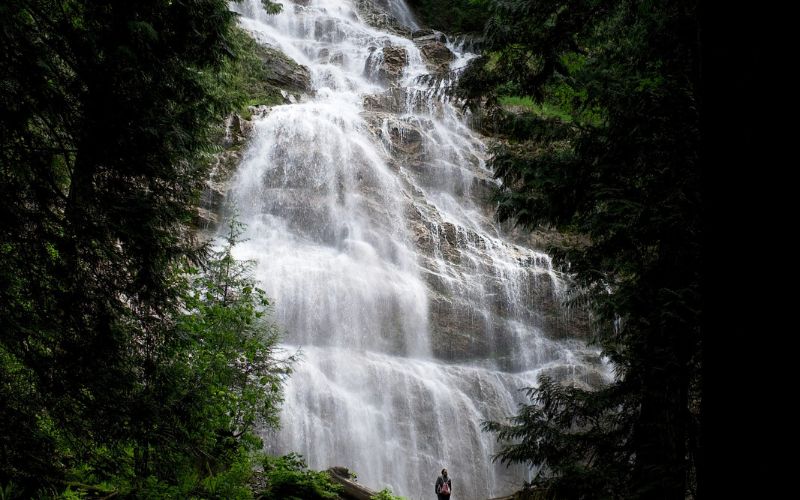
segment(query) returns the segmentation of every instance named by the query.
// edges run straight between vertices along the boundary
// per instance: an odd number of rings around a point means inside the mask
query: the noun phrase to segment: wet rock
[[[228,188],[227,183],[219,180],[208,180],[201,198],[201,207],[210,211],[215,212],[219,211],[226,196]]]
[[[405,104],[406,95],[405,90],[399,87],[391,87],[384,92],[379,94],[369,95],[365,96],[363,101],[366,111],[380,111],[390,113],[398,113],[402,111]]]
[[[435,244],[430,231],[422,222],[418,220],[410,219],[408,223],[408,228],[410,232],[411,238],[417,248],[429,255],[433,253],[434,244]]]
[[[390,46],[385,47],[374,50],[366,60],[364,69],[366,76],[372,80],[382,84],[391,84],[396,83],[401,79],[408,61],[408,55],[404,47]]]
[[[412,34],[412,40],[419,48],[429,68],[435,73],[440,75],[449,71],[449,63],[455,59],[453,52],[446,46],[447,38],[443,33],[430,29],[415,30]]]
[[[397,18],[388,13],[385,7],[377,4],[375,0],[356,0],[354,2],[359,14],[366,23],[373,27],[385,30],[404,37],[410,38],[412,30],[403,25]]]
[[[221,144],[223,148],[241,147],[249,136],[252,130],[252,124],[250,121],[246,120],[238,113],[234,113],[225,120],[225,132]]]
[[[431,297],[430,309],[432,313],[431,334],[431,344],[435,358],[458,362],[483,359],[492,350],[491,339],[486,333],[487,327],[484,315],[478,314],[470,304],[456,300],[450,300],[442,296]]]
[[[568,385],[577,387],[586,390],[596,390],[601,387],[607,385],[607,382],[602,374],[595,368],[582,365],[574,365],[568,366],[563,365],[543,369],[542,374],[548,376],[563,385]]]
[[[402,154],[409,155],[415,155],[421,153],[423,142],[423,132],[417,127],[406,122],[400,121],[395,121],[390,123],[388,127],[390,140],[393,148]]]
[[[384,70],[394,75],[401,76],[404,69],[408,62],[408,55],[405,48],[391,45],[386,46],[378,49],[371,54],[376,55],[380,55],[382,58],[382,65]]]
[[[446,43],[447,39],[443,33],[430,29],[421,29],[413,32],[412,35],[412,39],[415,43],[424,44],[432,42],[437,42]]]
[[[418,83],[427,85],[427,89],[419,89],[393,86],[381,93],[364,97],[364,102],[366,109],[371,110],[398,113],[413,113],[425,115],[435,115],[441,112],[443,104],[441,98],[441,94],[436,94],[439,79],[431,75],[426,75],[417,79]]]
[[[403,118],[391,113],[381,112],[365,112],[361,114],[367,123],[371,132],[385,145],[394,162],[413,168],[417,165],[421,170],[428,158],[428,153],[424,147],[426,131],[433,127],[431,122],[407,117]]]
[[[434,357],[455,362],[480,361],[489,358],[494,366],[510,371],[517,371],[527,366],[527,360],[520,358],[520,323],[529,331],[547,332],[547,338],[558,339],[589,331],[586,313],[581,309],[566,311],[555,292],[554,283],[543,262],[538,262],[526,247],[515,247],[513,243],[499,243],[505,247],[500,249],[473,230],[443,219],[435,206],[429,203],[424,192],[411,189],[412,200],[405,213],[409,235],[416,248],[422,277],[428,286],[431,312],[429,325]],[[420,169],[413,174],[418,183],[431,169],[431,164],[423,159],[415,168],[414,163],[400,160],[405,169]],[[503,259],[516,258],[521,265],[510,274],[495,262],[499,251]],[[539,350],[543,363],[555,358],[558,354],[550,351],[546,341]],[[387,118],[382,127],[383,132],[392,130],[393,122]],[[375,113],[377,122],[388,114]],[[394,155],[405,158],[395,150]]]
[[[339,31],[336,20],[332,18],[316,19],[314,23],[314,38],[317,40],[332,43],[336,43],[342,41],[344,38],[344,34]]]
[[[219,219],[217,214],[210,210],[200,207],[196,207],[192,220],[192,224],[197,228],[201,230],[211,230],[219,224]]]
[[[264,105],[255,105],[253,106],[248,106],[248,112],[250,113],[251,121],[264,116],[272,109],[272,106]]]
[[[331,51],[329,48],[325,47],[318,50],[317,55],[317,61],[320,63],[325,63],[336,64],[341,65],[344,60],[344,56],[342,52],[338,51]]]
[[[335,65],[342,66],[344,63],[345,57],[344,59],[344,54],[340,52],[337,52],[332,55],[329,60],[330,63]]]
[[[274,86],[288,91],[303,92],[311,92],[311,79],[310,72],[308,68],[297,63],[278,50],[269,46],[259,45],[258,52],[258,56],[267,71],[265,81]]]
[[[222,132],[215,142],[223,149],[213,157],[209,176],[206,180],[193,220],[193,225],[202,231],[214,230],[219,222],[219,215],[222,211],[223,205],[226,198],[230,179],[241,160],[244,147],[251,137],[253,130],[252,121],[237,113],[233,113],[226,118]],[[261,116],[267,112],[271,107],[261,105],[249,107],[251,118]]]
[[[293,94],[291,94],[284,90],[281,90],[280,92],[284,100],[285,105],[286,104],[295,104],[300,101],[299,100],[297,96]]]
[[[424,39],[414,40],[418,46],[429,68],[434,72],[439,74],[448,72],[450,63],[456,58],[453,52],[442,42],[432,38]]]

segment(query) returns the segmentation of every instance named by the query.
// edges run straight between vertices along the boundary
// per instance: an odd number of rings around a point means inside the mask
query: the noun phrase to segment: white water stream
[[[432,77],[419,48],[412,40],[368,26],[348,0],[307,0],[285,3],[281,15],[267,16],[258,0],[247,0],[232,7],[242,15],[241,24],[260,41],[274,46],[311,70],[314,95],[296,104],[277,106],[255,121],[253,138],[233,181],[230,195],[248,229],[236,257],[256,260],[256,276],[275,304],[274,318],[285,331],[286,348],[304,353],[287,384],[281,431],[264,437],[271,452],[298,451],[317,470],[340,464],[358,473],[359,482],[376,489],[387,487],[408,498],[433,498],[433,484],[441,468],[448,467],[453,481],[453,500],[483,499],[514,491],[528,474],[523,467],[508,468],[490,462],[497,448],[493,436],[480,431],[481,420],[513,414],[523,395],[518,389],[533,385],[543,369],[581,381],[595,374],[596,352],[553,331],[553,312],[564,286],[547,255],[515,243],[491,220],[492,208],[484,199],[493,180],[484,163],[485,145],[443,91],[473,55],[448,42],[455,55],[449,76]],[[393,89],[374,77],[387,47],[403,48],[407,62]],[[402,0],[376,0],[408,27],[417,28],[416,21]],[[365,108],[365,97],[379,95],[396,97],[399,109]]]

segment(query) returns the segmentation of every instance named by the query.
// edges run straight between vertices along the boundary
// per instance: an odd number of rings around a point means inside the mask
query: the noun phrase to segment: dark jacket
[[[450,494],[439,494],[440,489],[444,482],[443,476],[438,476],[435,486],[435,492],[437,495],[438,500],[447,500],[450,498]],[[449,487],[452,493],[452,485],[451,480],[448,475],[448,477],[446,481]]]

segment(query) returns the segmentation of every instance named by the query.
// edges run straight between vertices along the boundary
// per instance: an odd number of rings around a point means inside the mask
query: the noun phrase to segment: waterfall
[[[538,374],[546,371],[584,384],[604,375],[598,352],[565,335],[559,303],[565,284],[547,254],[533,249],[524,235],[511,234],[492,221],[493,206],[486,200],[495,182],[485,164],[485,140],[467,127],[467,118],[445,92],[472,56],[461,45],[422,32],[414,39],[368,25],[354,0],[300,0],[285,2],[282,14],[267,16],[258,0],[233,4],[243,26],[262,42],[276,47],[311,70],[314,93],[293,104],[274,107],[254,121],[253,138],[233,179],[229,195],[247,227],[246,241],[236,248],[237,257],[256,261],[256,277],[275,304],[273,318],[285,332],[285,348],[303,353],[287,383],[281,430],[263,437],[271,453],[301,452],[312,468],[323,469],[339,464],[357,472],[360,482],[375,489],[386,487],[411,499],[432,497],[435,478],[444,466],[451,472],[454,500],[483,499],[514,491],[528,472],[525,468],[499,466],[490,460],[497,447],[493,436],[480,432],[481,421],[512,415],[524,396],[518,389],[535,385]],[[400,0],[373,0],[409,31],[418,27],[406,4]]]

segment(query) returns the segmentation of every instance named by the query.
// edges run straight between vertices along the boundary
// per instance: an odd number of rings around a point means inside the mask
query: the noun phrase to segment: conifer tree
[[[500,0],[490,2],[491,16],[485,28],[486,55],[473,63],[462,79],[461,93],[474,103],[487,98],[489,107],[509,95],[528,99],[530,111],[521,115],[498,111],[490,124],[508,140],[494,151],[492,165],[503,186],[497,194],[498,217],[531,228],[552,228],[570,236],[568,245],[554,246],[551,250],[574,281],[574,290],[593,312],[595,340],[614,364],[616,375],[612,385],[594,392],[563,386],[545,378],[530,394],[532,400],[510,422],[489,422],[485,426],[509,444],[498,456],[501,461],[526,463],[540,468],[535,483],[559,498],[684,498],[695,490],[697,441],[699,429],[701,326],[701,200],[699,167],[698,56],[695,4],[690,1]]]

